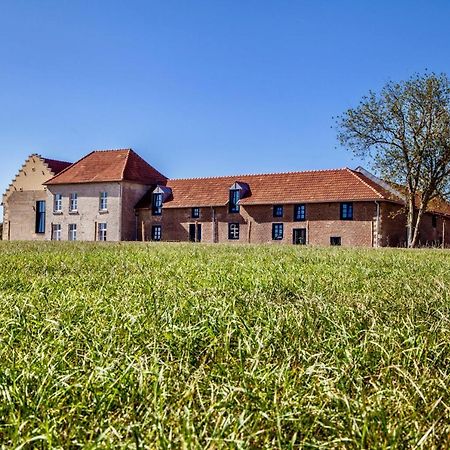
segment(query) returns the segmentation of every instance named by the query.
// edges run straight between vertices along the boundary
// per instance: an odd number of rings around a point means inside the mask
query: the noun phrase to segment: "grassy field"
[[[219,246],[160,244],[17,244],[4,242],[0,246],[0,446],[8,448],[450,448],[450,251],[312,249],[295,247]]]

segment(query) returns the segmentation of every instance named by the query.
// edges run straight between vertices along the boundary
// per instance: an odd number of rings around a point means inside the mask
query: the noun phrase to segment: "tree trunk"
[[[413,196],[411,196],[408,200],[407,222],[407,245],[408,249],[413,247],[413,236],[415,235],[414,220],[414,216],[415,204]]]

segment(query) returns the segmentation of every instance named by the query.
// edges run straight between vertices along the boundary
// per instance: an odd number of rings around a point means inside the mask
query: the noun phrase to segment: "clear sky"
[[[128,1],[70,0],[0,0],[0,187],[3,192],[29,153],[39,153],[46,157],[74,161],[94,149],[131,147],[170,178],[229,174],[254,173],[354,166],[358,164],[346,150],[337,146],[332,117],[355,105],[369,89],[379,89],[387,80],[399,80],[425,70],[450,73],[450,1],[379,0],[375,1],[195,0]]]

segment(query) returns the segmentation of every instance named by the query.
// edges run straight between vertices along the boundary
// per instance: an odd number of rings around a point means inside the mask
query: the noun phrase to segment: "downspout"
[[[375,240],[374,244],[375,248],[378,248],[379,246],[379,241],[380,221],[380,205],[378,201],[375,201],[376,207],[376,229]]]
[[[119,228],[119,241],[122,241],[123,239],[122,233],[123,223],[124,214],[123,213],[122,191],[122,184],[123,183],[119,182],[119,209],[120,213]]]

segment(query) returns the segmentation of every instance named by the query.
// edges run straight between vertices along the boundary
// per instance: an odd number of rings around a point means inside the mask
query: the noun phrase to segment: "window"
[[[330,237],[330,245],[333,246],[341,246],[341,237],[339,236],[332,236],[334,237]]]
[[[229,199],[229,212],[231,213],[235,213],[239,212],[239,204],[240,194],[239,189],[232,189],[230,190]]]
[[[193,209],[192,207],[191,213],[191,217],[194,218],[199,218],[200,216],[200,208],[196,207],[194,207]]]
[[[77,193],[72,193],[70,194],[69,205],[69,210],[70,212],[74,212],[78,210],[78,200]]]
[[[275,240],[282,240],[283,238],[283,223],[273,223],[272,226],[272,239]]]
[[[155,193],[153,194],[152,195],[152,215],[161,215],[162,213],[162,202],[163,196],[162,198],[162,193]]]
[[[54,212],[62,212],[62,194],[55,194],[54,197]]]
[[[101,241],[106,241],[107,239],[107,223],[99,223],[98,226],[98,240]]]
[[[77,224],[69,224],[69,233],[68,237],[69,241],[76,241],[77,239]]]
[[[107,200],[108,196],[107,192],[100,192],[99,205],[99,210],[102,211],[107,211]]]
[[[152,228],[152,234],[151,234],[153,242],[154,241],[160,241],[162,233],[161,232],[161,225],[153,225]]]
[[[341,203],[340,206],[340,219],[343,220],[353,220],[353,203]]]
[[[435,228],[437,227],[437,217],[436,215],[432,215],[432,227]]]
[[[36,213],[35,232],[38,233],[45,233],[45,216],[46,202],[44,201],[37,201],[36,204],[35,209]]]
[[[231,240],[239,240],[239,230],[240,232],[239,224],[237,223],[229,223],[228,226],[228,239]]]
[[[273,217],[283,217],[283,205],[274,205],[273,208]]]
[[[306,219],[306,205],[304,204],[299,204],[294,206],[294,220],[297,221],[305,221]]]
[[[59,241],[61,240],[61,224],[53,224],[52,231],[52,240]]]

